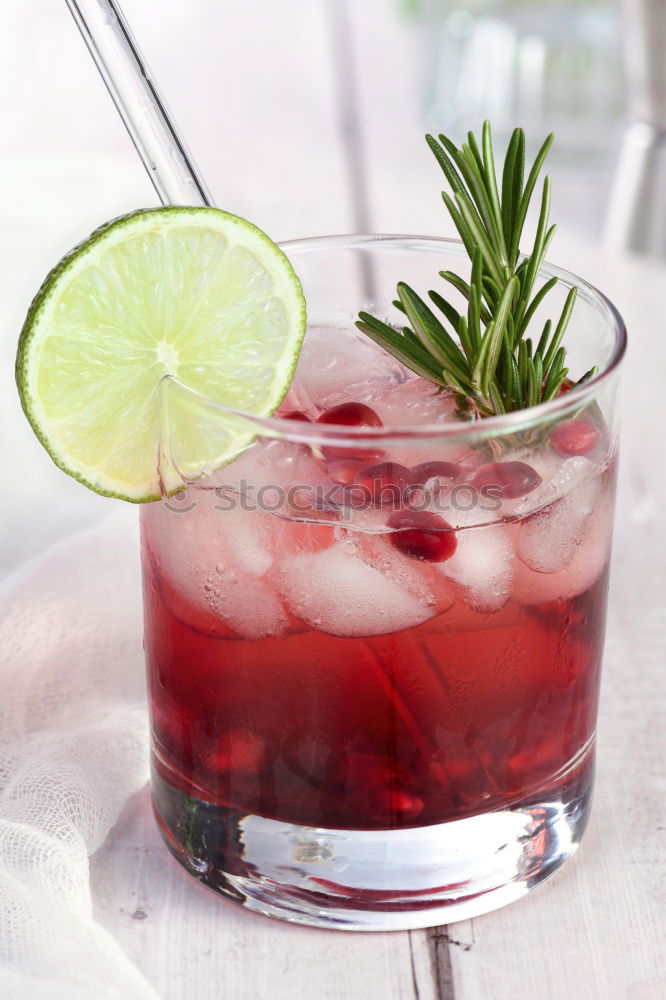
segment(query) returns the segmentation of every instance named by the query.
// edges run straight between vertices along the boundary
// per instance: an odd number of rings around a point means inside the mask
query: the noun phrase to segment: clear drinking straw
[[[121,10],[116,0],[65,0],[163,204],[212,205],[212,199],[198,170],[153,80]],[[415,737],[416,743],[431,763],[433,773],[443,785],[451,784],[448,776],[441,766],[432,762],[436,749],[429,746],[412,714],[407,701],[402,697],[393,679],[375,654],[378,672],[382,675],[384,687],[388,684],[404,725]]]
[[[210,206],[213,200],[153,80],[117,0],[66,0],[68,6],[158,194],[162,204]]]

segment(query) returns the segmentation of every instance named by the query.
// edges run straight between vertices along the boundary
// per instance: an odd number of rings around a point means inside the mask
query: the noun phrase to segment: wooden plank
[[[92,863],[92,885],[96,916],[113,934],[164,1000],[218,1000],[222,994],[236,1000],[289,1000],[304,996],[318,1000],[435,1000],[435,995],[429,991],[429,969],[421,960],[413,972],[409,934],[343,934],[294,926],[254,914],[205,889],[183,871],[163,846],[150,810],[147,789],[129,804],[121,821]]]
[[[494,1000],[527,1000],[535,994],[546,999],[576,996],[598,1000],[659,1000],[666,995],[666,965],[663,942],[666,884],[663,843],[666,825],[663,724],[665,703],[663,681],[663,610],[666,593],[666,540],[660,526],[666,494],[666,470],[654,454],[653,429],[666,372],[666,345],[652,335],[653,317],[666,312],[666,268],[649,262],[603,257],[593,248],[564,236],[559,245],[560,259],[612,294],[627,321],[633,339],[624,377],[626,387],[641,385],[640,402],[633,391],[625,393],[624,428],[607,640],[601,699],[597,780],[591,822],[579,852],[552,881],[512,906],[474,920],[465,929],[471,948],[450,948],[456,1000],[474,1000],[491,995]],[[464,925],[454,925],[449,931],[456,938]]]

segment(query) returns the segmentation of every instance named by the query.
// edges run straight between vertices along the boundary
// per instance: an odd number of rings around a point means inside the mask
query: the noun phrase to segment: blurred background
[[[276,240],[320,233],[370,230],[448,235],[453,231],[440,199],[441,175],[422,138],[425,130],[445,131],[457,140],[489,116],[499,144],[515,124],[523,124],[535,145],[553,128],[558,138],[550,163],[555,189],[552,216],[571,241],[599,242],[607,215],[612,176],[630,107],[622,51],[629,10],[664,0],[627,0],[624,15],[615,0],[294,0],[280,4],[265,0],[123,0],[123,7],[166,98],[219,205],[254,221]],[[3,522],[0,573],[40,550],[50,541],[108,511],[113,502],[96,497],[54,469],[20,414],[12,370],[16,339],[31,298],[60,256],[104,220],[134,208],[156,204],[156,197],[63,0],[3,0],[3,31],[0,40],[0,92],[5,95],[0,162],[0,282],[0,418],[2,422]],[[558,262],[558,240],[551,255]]]

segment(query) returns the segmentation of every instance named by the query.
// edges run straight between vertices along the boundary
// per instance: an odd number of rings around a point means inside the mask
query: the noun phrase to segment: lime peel
[[[16,365],[16,378],[23,409],[40,440],[57,466],[96,492],[134,502],[150,501],[179,486],[175,463],[165,461],[176,441],[189,479],[206,474],[237,455],[254,437],[249,420],[225,419],[223,407],[262,417],[273,415],[290,386],[305,329],[305,302],[300,283],[284,253],[260,229],[243,219],[218,209],[170,207],[137,211],[102,226],[61,260],[45,279],[30,308],[20,336]],[[208,428],[200,407],[209,400],[216,404],[213,429]],[[188,391],[175,394],[175,404],[165,407],[169,382]],[[183,400],[200,400],[196,420]]]

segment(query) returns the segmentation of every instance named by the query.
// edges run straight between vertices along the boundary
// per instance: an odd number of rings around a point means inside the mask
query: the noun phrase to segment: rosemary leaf
[[[516,339],[520,339],[531,321],[536,311],[543,300],[548,293],[557,283],[557,278],[551,277],[538,291],[525,311],[517,327],[514,340],[514,345]]]
[[[510,250],[510,263],[514,265],[518,258],[520,241],[524,224],[536,181],[540,172],[541,168],[554,139],[552,132],[544,142],[534,162],[515,214]]]
[[[581,385],[590,380],[597,374],[599,370],[598,366],[595,365],[584,374],[575,384],[576,386]]]
[[[546,351],[552,327],[552,322],[549,318],[544,325],[543,331],[542,333],[536,349],[535,354],[543,357]]]
[[[487,327],[482,339],[476,361],[472,371],[472,384],[481,391],[483,373],[485,369],[486,358],[493,336],[495,325],[495,320],[491,320]]]
[[[496,385],[492,384],[489,391],[490,398],[493,404],[494,410],[495,413],[500,414],[506,412],[502,398]]]
[[[463,186],[459,179],[457,174],[444,150],[433,136],[428,134],[426,137],[426,141],[437,160],[451,188],[454,193],[463,190]]]
[[[505,158],[502,176],[502,197],[501,201],[503,230],[506,246],[510,249],[511,235],[513,230],[514,216],[514,186],[518,171],[518,159],[521,129],[515,129],[510,140]]]
[[[549,346],[544,358],[544,366],[546,370],[550,367],[556,352],[559,348],[571,316],[577,295],[577,287],[572,287],[568,294],[561,315]]]
[[[461,317],[459,312],[441,295],[436,290],[429,290],[428,295],[433,303],[442,313],[451,324],[453,329],[457,331]]]
[[[447,271],[440,271],[439,275],[456,289],[469,301],[470,295],[470,285],[465,281],[453,272]],[[491,317],[490,313],[483,304],[480,304],[480,317],[482,322],[486,325],[490,322]]]
[[[474,349],[477,351],[481,341],[481,310],[479,292],[477,287],[472,286],[468,305],[469,338]]]
[[[426,350],[430,352],[434,358],[449,368],[458,379],[465,379],[468,375],[467,361],[458,346],[423,300],[407,284],[400,282],[397,287],[398,293],[414,331]]]
[[[539,269],[543,260],[544,250],[548,229],[548,221],[551,197],[550,192],[550,178],[546,177],[543,184],[541,205],[539,219],[532,253],[524,275],[521,280],[522,290],[521,301],[519,305],[519,316],[526,306]]]
[[[446,192],[442,196],[450,215],[470,257],[473,255],[476,246],[474,237],[461,213],[453,201]]]
[[[557,228],[549,223],[552,183],[547,175],[543,181],[536,232],[531,252],[521,257],[520,244],[527,215],[541,170],[554,138],[550,134],[541,145],[525,181],[525,137],[522,129],[516,127],[510,138],[498,182],[490,125],[485,121],[479,142],[471,131],[459,148],[446,135],[425,138],[449,186],[441,195],[471,262],[470,280],[450,271],[439,271],[440,277],[466,301],[465,309],[435,288],[426,293],[432,308],[407,283],[399,282],[394,305],[410,324],[399,329],[361,312],[356,326],[419,375],[454,393],[460,413],[483,417],[518,410],[555,397],[568,377],[563,340],[576,302],[576,288],[570,289],[554,329],[552,319],[546,319],[537,342],[530,334],[541,305],[557,283],[555,276],[548,279],[535,292],[535,286]],[[582,379],[592,378],[597,370],[593,367]]]
[[[379,345],[416,373],[441,385],[446,385],[440,370],[426,351],[422,351],[414,345],[410,345],[398,331],[367,313],[361,312],[356,323],[357,327]]]
[[[560,390],[562,385],[567,377],[569,368],[563,368],[556,372],[555,371],[549,376],[543,391],[542,397],[542,401],[548,401],[556,397]]]
[[[456,193],[456,199],[460,213],[477,246],[481,251],[486,266],[491,276],[498,285],[503,284],[503,275],[494,254],[487,231],[484,231],[475,215],[470,197],[464,192]]]
[[[475,354],[474,347],[470,338],[470,336],[467,321],[464,316],[460,316],[457,330],[460,341],[468,363],[474,360]]]
[[[537,353],[533,360],[535,384],[537,389],[537,397],[536,402],[538,402],[539,395],[543,386],[544,376],[544,370],[542,358]]]
[[[494,377],[499,357],[502,340],[504,336],[508,313],[515,293],[517,282],[513,277],[507,284],[498,307],[492,334],[492,338],[485,355],[482,383],[484,395],[488,396],[491,382]]]
[[[488,194],[492,215],[493,226],[503,265],[508,263],[507,249],[503,231],[501,205],[498,191],[492,146],[490,124],[486,121],[482,129],[483,166],[486,190]]]
[[[484,166],[482,157],[475,137],[472,131],[468,131],[468,145],[470,150],[474,157],[479,173],[483,175]]]

